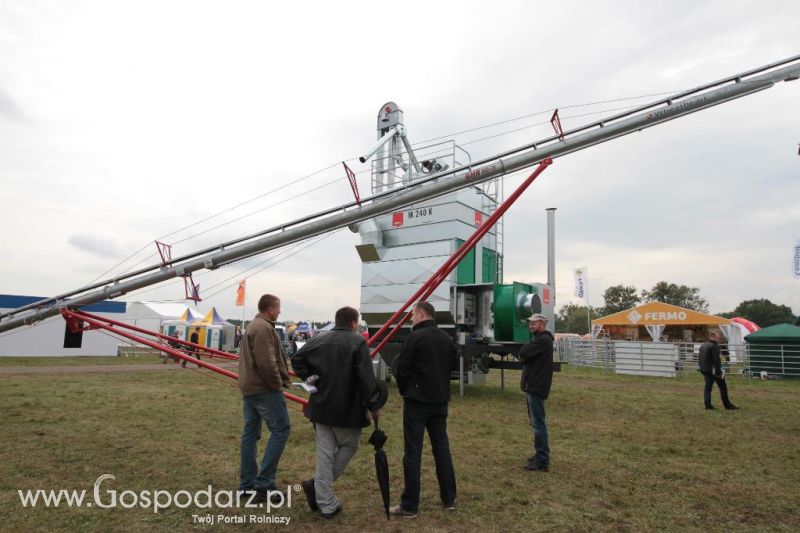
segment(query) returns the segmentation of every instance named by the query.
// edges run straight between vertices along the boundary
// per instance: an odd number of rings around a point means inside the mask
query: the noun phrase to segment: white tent
[[[124,321],[141,328],[156,332],[160,332],[163,322],[181,320],[188,310],[188,322],[190,323],[203,318],[204,315],[196,309],[180,303],[135,302],[129,302],[127,308]]]
[[[33,326],[28,326],[13,330],[0,336],[0,356],[117,356],[119,346],[129,346],[134,343],[126,339],[119,338],[101,330],[83,332],[80,348],[64,348],[64,338],[67,324],[59,315],[45,320]],[[165,322],[175,321],[186,315],[190,322],[202,319],[204,315],[196,309],[180,303],[168,303],[105,301],[82,308],[87,311],[117,321],[129,324],[158,333]],[[0,295],[0,310],[11,310],[44,299],[39,297],[7,295]]]
[[[83,332],[81,348],[63,348],[66,330],[66,323],[60,315],[46,319],[31,326],[25,326],[0,335],[0,356],[100,356],[117,355],[117,348],[121,343],[119,339],[97,331]],[[121,321],[125,320],[126,302],[106,301],[84,307],[86,311],[114,320]],[[0,295],[0,310],[11,310],[45,299],[41,297],[12,295]]]

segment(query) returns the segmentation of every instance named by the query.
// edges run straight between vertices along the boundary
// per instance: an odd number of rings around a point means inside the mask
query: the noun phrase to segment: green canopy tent
[[[768,327],[745,336],[745,340],[748,344],[750,359],[750,368],[752,373],[758,374],[764,371],[770,374],[779,374],[789,377],[800,378],[800,327],[786,323]]]

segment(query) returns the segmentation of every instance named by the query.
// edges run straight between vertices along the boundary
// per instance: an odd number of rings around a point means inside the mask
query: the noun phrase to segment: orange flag
[[[236,296],[236,303],[235,305],[239,306],[243,306],[245,301],[245,284],[246,280],[241,280],[238,286]]]

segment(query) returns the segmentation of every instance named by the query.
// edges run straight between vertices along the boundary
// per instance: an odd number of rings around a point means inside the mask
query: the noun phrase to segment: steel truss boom
[[[563,137],[552,136],[473,163],[467,167],[455,168],[364,199],[361,204],[349,203],[208,249],[175,259],[168,265],[156,265],[127,275],[86,287],[0,315],[0,332],[31,324],[57,314],[60,306],[78,307],[121,296],[129,292],[203,269],[214,269],[283,246],[301,241],[399,209],[538,164],[546,158],[556,158],[772,87],[776,82],[800,79],[800,56],[795,56],[704,85],[563,133]],[[23,316],[13,316],[26,311]]]

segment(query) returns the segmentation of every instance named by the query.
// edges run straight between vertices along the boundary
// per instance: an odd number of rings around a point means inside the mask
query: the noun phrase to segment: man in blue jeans
[[[244,425],[240,445],[240,491],[257,491],[253,502],[265,502],[271,491],[277,490],[275,483],[277,467],[290,433],[290,421],[282,389],[291,385],[287,365],[282,352],[280,339],[273,325],[281,310],[279,297],[265,293],[258,302],[258,313],[248,326],[242,339],[239,363],[239,385],[243,398],[243,409]],[[261,435],[262,420],[266,423],[270,436],[259,468],[256,458],[258,441]]]
[[[393,363],[393,369],[399,390],[404,399],[403,410],[404,445],[403,467],[405,484],[399,505],[394,506],[390,511],[393,515],[412,519],[417,516],[420,496],[421,459],[424,434],[427,429],[434,458],[440,501],[446,510],[456,510],[456,481],[447,432],[448,403],[450,399],[450,374],[457,364],[456,350],[451,337],[438,328],[434,320],[435,310],[431,304],[423,301],[416,304],[412,312],[413,330],[403,343],[401,351]]]
[[[534,435],[534,445],[535,455],[529,457],[525,469],[531,471],[548,471],[550,461],[550,453],[545,415],[545,402],[551,389],[553,370],[553,345],[554,337],[547,329],[547,317],[541,314],[533,314],[529,319],[529,329],[532,334],[532,340],[521,348],[519,356],[524,365],[521,381],[521,387],[527,396],[528,412]]]

